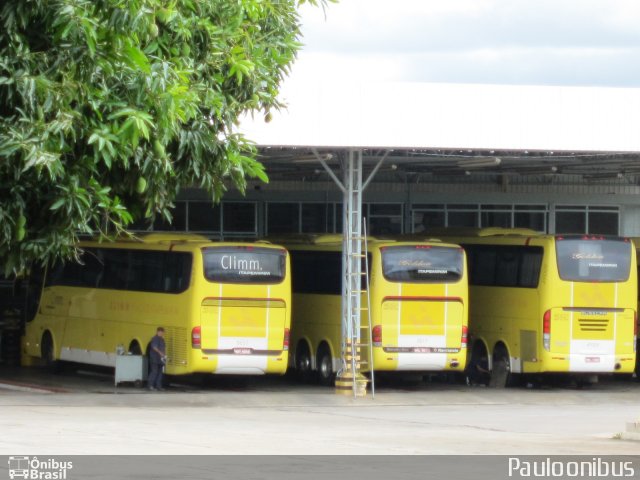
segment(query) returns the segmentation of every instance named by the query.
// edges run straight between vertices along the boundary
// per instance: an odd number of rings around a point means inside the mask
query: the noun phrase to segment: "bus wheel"
[[[49,331],[46,331],[43,335],[41,342],[41,357],[43,360],[47,369],[54,373],[60,373],[60,362],[56,361],[55,358],[54,346],[53,342],[52,337]]]
[[[298,380],[304,382],[308,382],[310,378],[311,374],[311,356],[308,345],[304,341],[300,341],[296,347],[295,360],[295,364],[296,376]]]
[[[576,388],[581,390],[590,388],[594,385],[598,383],[598,375],[584,375],[576,377],[575,382],[576,384]]]
[[[331,355],[329,349],[326,345],[322,345],[318,352],[317,361],[318,379],[320,384],[325,386],[329,386],[333,384],[334,378],[334,374],[332,366],[332,360]]]
[[[473,346],[464,373],[467,384],[471,386],[474,385],[489,385],[490,375],[488,364],[488,353],[482,342],[476,342]]]
[[[495,388],[505,388],[512,385],[514,380],[510,370],[510,359],[508,353],[504,347],[497,347],[494,352],[493,359],[493,368],[492,368],[489,386]]]

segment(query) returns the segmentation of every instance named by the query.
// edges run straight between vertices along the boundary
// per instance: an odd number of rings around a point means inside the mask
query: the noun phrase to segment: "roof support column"
[[[343,271],[342,294],[342,342],[341,365],[337,375],[336,386],[336,392],[357,395],[356,380],[359,370],[357,363],[358,351],[357,345],[360,344],[360,323],[362,283],[362,193],[363,189],[362,170],[362,150],[351,150],[347,152],[343,165],[343,184],[345,188],[343,195],[343,256],[342,267]]]
[[[341,159],[342,183],[316,150],[311,150],[343,193],[343,241],[342,264],[343,279],[342,284],[342,314],[341,325],[342,335],[340,364],[338,369],[336,383],[336,393],[352,394],[356,396],[366,394],[366,380],[359,374],[358,357],[358,344],[361,344],[361,322],[363,282],[363,211],[362,200],[363,191],[384,162],[389,152],[382,156],[365,182],[363,182],[363,151],[359,149],[349,149]]]

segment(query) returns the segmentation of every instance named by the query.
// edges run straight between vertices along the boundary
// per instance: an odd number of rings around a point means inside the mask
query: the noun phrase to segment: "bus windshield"
[[[286,254],[284,250],[256,247],[210,247],[203,249],[204,265],[204,273],[207,280],[222,283],[255,284],[274,284],[282,282],[285,276],[286,264]]]
[[[384,277],[389,281],[398,282],[429,283],[451,283],[459,281],[463,274],[463,252],[461,248],[416,245],[414,246],[402,246],[382,247],[382,265]]]
[[[557,262],[560,278],[567,281],[588,282],[594,281],[599,282],[619,282],[626,281],[630,274],[631,252],[631,243],[620,239],[610,239],[581,237],[556,237]]]

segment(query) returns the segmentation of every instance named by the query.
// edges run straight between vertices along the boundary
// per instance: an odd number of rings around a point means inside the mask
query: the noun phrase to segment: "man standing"
[[[149,353],[150,371],[147,384],[149,390],[164,390],[162,385],[163,375],[163,368],[166,358],[166,350],[164,338],[164,327],[158,327],[156,334],[151,340],[150,344]]]

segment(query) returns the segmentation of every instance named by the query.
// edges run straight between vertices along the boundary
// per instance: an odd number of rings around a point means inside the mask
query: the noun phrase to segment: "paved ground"
[[[310,385],[300,386],[286,378],[220,378],[203,385],[196,379],[178,379],[167,392],[151,393],[129,386],[114,388],[108,375],[98,372],[74,372],[54,377],[33,369],[20,371],[0,371],[0,454],[339,454],[640,454],[640,443],[616,439],[627,423],[640,418],[640,382],[607,381],[584,391],[571,386],[504,390],[435,383],[417,385],[389,384],[379,387],[376,398],[354,399],[333,394],[333,390]]]

